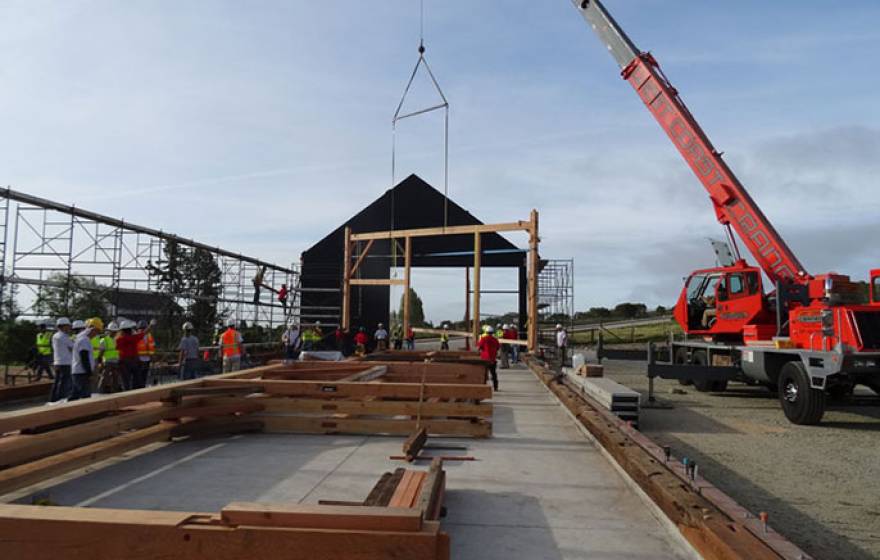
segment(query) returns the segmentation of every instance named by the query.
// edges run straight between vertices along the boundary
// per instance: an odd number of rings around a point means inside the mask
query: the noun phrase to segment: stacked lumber
[[[54,560],[82,557],[82,550],[88,550],[88,557],[96,560],[126,558],[132,560],[160,558],[186,558],[192,560],[229,560],[243,558],[258,560],[326,560],[340,558],[375,560],[398,558],[417,558],[421,560],[450,560],[449,535],[439,530],[446,476],[438,460],[426,471],[400,469],[383,475],[363,502],[323,503],[317,505],[232,502],[217,513],[147,511],[17,505],[0,504],[0,549],[4,557]]]
[[[640,396],[638,392],[616,382],[609,378],[601,377],[581,377],[566,367],[566,376],[573,386],[577,387],[583,395],[587,397],[622,420],[631,423],[633,427],[638,427],[640,406]]]

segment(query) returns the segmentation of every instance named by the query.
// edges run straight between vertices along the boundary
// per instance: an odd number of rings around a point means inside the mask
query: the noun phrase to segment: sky
[[[0,0],[0,184],[282,264],[298,261],[300,253],[391,187],[391,119],[417,57],[420,5],[414,0],[382,0],[374,2],[151,0],[84,1]],[[705,192],[568,0],[426,0],[424,25],[428,59],[450,103],[449,196],[486,223],[526,219],[532,207],[541,213],[542,258],[575,258],[577,310],[629,301],[668,306],[675,301],[687,272],[715,264],[707,238],[723,236]],[[846,0],[831,10],[820,0],[709,2],[701,0],[606,0],[606,6],[640,48],[653,53],[715,145],[810,273],[837,271],[864,280],[870,267],[877,267],[880,199],[880,113],[875,107],[880,77],[871,71],[880,37],[880,1]],[[434,114],[400,124],[397,136],[397,179],[413,173],[443,188],[442,115]],[[461,271],[418,270],[413,276],[430,320],[457,319],[463,314],[464,277]],[[484,289],[515,288],[515,270],[486,273]],[[437,98],[421,76],[406,106],[419,109]],[[484,312],[501,313],[515,308],[514,296],[485,296]],[[525,235],[510,234],[510,241],[524,247]]]

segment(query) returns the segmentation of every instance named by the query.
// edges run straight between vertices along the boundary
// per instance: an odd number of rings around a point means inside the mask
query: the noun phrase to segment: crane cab
[[[731,266],[699,270],[692,273],[687,279],[674,310],[675,319],[686,333],[691,334],[734,339],[742,337],[744,327],[766,317],[761,272],[759,268],[748,266],[741,261]]]
[[[870,303],[873,305],[880,305],[880,269],[875,269],[870,271]]]

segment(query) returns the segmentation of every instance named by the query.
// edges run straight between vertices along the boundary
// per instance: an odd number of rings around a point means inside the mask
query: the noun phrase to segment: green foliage
[[[410,290],[410,318],[411,326],[416,327],[422,327],[426,326],[423,304],[421,299],[412,287]],[[398,316],[402,322],[404,302],[404,296],[402,293],[398,315]]]
[[[35,346],[36,335],[39,330],[38,324],[29,321],[4,321],[0,327],[0,363],[7,364],[26,362],[30,349]]]
[[[41,287],[33,308],[38,314],[50,317],[57,317],[66,316],[72,320],[93,317],[103,317],[107,312],[107,302],[105,296],[105,288],[96,283],[93,279],[77,276],[68,276],[62,273],[57,273],[48,277],[51,285]]]

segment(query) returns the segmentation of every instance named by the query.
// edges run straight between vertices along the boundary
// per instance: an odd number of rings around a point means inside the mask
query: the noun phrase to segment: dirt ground
[[[640,424],[642,431],[659,443],[672,446],[674,456],[695,459],[702,475],[754,513],[767,511],[770,525],[818,559],[860,560],[880,557],[880,401],[869,389],[858,387],[856,403],[831,403],[820,426],[797,426],[789,423],[781,412],[777,398],[764,388],[732,383],[726,393],[700,394],[692,386],[682,387],[677,382],[657,379],[655,383],[655,394],[660,402],[672,405],[671,409],[643,408]],[[644,362],[605,361],[605,372],[607,376],[646,395],[648,386]],[[677,394],[672,390],[684,390],[687,394]]]

